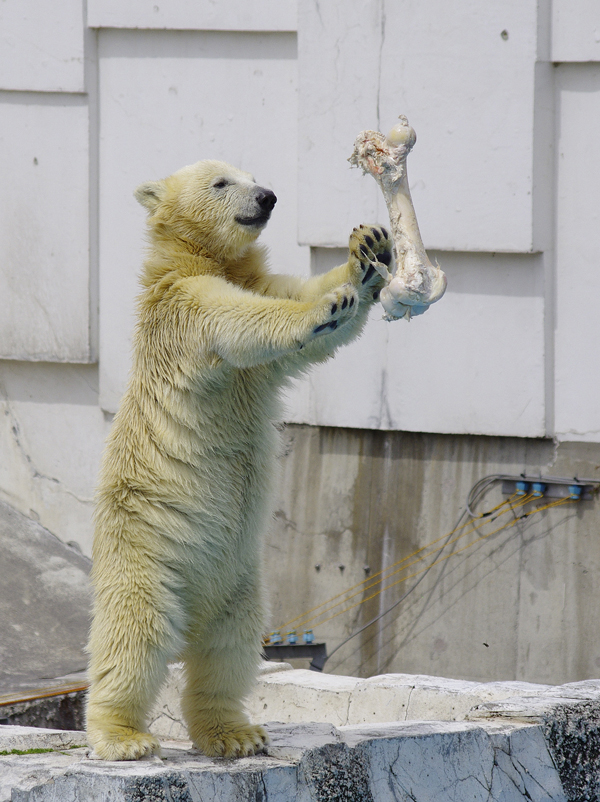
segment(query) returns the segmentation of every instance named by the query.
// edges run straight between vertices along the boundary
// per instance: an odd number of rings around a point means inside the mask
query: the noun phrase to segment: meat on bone
[[[406,159],[416,141],[416,135],[405,116],[399,116],[400,121],[386,137],[379,132],[368,130],[361,132],[355,140],[354,150],[348,161],[374,177],[382,189],[389,214],[393,240],[396,271],[392,275],[384,265],[376,261],[370,262],[388,282],[379,295],[386,314],[384,318],[388,321],[420,315],[444,294],[447,282],[445,274],[430,262],[422,241],[409,189],[406,164]]]

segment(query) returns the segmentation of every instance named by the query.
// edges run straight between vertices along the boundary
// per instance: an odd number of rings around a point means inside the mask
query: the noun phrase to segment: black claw
[[[378,261],[388,266],[390,265],[392,257],[391,252],[387,251],[377,255],[377,261]]]
[[[365,243],[369,246],[367,247],[372,248],[374,244],[374,241],[369,235],[365,236]]]
[[[328,323],[326,323],[318,326],[314,329],[314,333],[319,333],[331,325]]]
[[[341,308],[342,308],[343,311],[347,306],[348,304],[348,301],[346,297],[344,297]]]
[[[334,321],[333,321],[328,324],[332,330],[334,330],[336,329],[338,325],[338,321],[336,320]]]
[[[376,301],[379,299],[380,292],[378,290],[373,293],[373,300]]]
[[[360,250],[363,255],[363,256],[368,257],[368,250],[364,244],[361,244],[360,246]]]
[[[331,307],[331,314],[334,315],[337,311],[337,303],[333,303]]]
[[[383,235],[386,239],[389,238],[389,235],[387,230],[383,227],[381,227],[381,231]]]
[[[369,269],[365,275],[362,280],[362,284],[364,284],[369,281],[375,272],[375,268],[372,266],[370,266]]]
[[[374,228],[375,229],[372,229],[373,234],[377,241],[380,241],[381,237],[381,234],[378,229]]]
[[[350,309],[354,304],[355,299],[354,299],[353,295],[350,299],[349,304]]]
[[[363,270],[364,272],[367,266],[367,263],[363,263],[361,260],[360,264],[362,272]]]

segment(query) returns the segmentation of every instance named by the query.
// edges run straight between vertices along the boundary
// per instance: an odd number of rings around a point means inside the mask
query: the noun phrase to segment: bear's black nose
[[[270,190],[260,188],[257,193],[257,201],[262,210],[270,212],[273,208],[277,200],[276,195]]]

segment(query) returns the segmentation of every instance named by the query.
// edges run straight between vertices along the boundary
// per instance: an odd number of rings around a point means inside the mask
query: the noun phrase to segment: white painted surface
[[[596,132],[600,123],[600,64],[588,65],[563,65],[557,69],[557,84],[559,101],[559,139],[558,144],[557,215],[561,225],[557,225],[556,332],[556,431],[560,439],[600,442],[600,372],[597,368],[595,351],[600,335],[600,324],[596,301],[600,294],[600,205],[598,201],[598,177],[600,173],[600,154]]]
[[[89,247],[88,110],[82,98],[28,93],[0,93],[0,268],[2,279],[0,298],[0,358],[66,362],[85,362],[91,360],[89,293]]]
[[[134,298],[138,292],[137,277],[142,263],[145,213],[133,198],[133,190],[144,181],[163,177],[186,165],[205,158],[222,159],[252,173],[258,182],[276,192],[279,200],[262,241],[270,247],[272,268],[278,272],[308,272],[308,249],[296,245],[296,39],[294,34],[101,31],[99,46],[100,68],[100,355],[101,406],[114,412],[124,387],[129,367]],[[139,90],[144,86],[152,87],[150,94]]]
[[[295,386],[287,397],[288,421],[365,428],[529,436],[543,436],[545,430],[544,391],[544,285],[542,257],[440,253],[434,255],[448,276],[449,284],[445,297],[422,316],[410,321],[382,322],[380,309],[375,307],[362,339],[338,352],[334,360],[313,370],[307,381]],[[341,261],[344,252],[333,252],[332,262]],[[328,255],[321,252],[320,260],[326,260]]]
[[[600,6],[596,0],[552,0],[552,59],[557,62],[587,62],[600,61]]]
[[[533,151],[535,64],[538,52],[536,0],[483,4],[470,0],[449,4],[441,0],[425,3],[391,1],[367,7],[355,0],[348,5],[320,4],[314,0],[300,5],[299,28],[300,112],[300,241],[319,246],[343,245],[357,215],[375,219],[382,213],[368,182],[346,170],[345,159],[350,155],[354,138],[362,128],[379,128],[387,133],[400,113],[406,114],[419,139],[409,162],[411,190],[426,246],[442,250],[529,251],[538,247],[533,239],[534,156]],[[315,198],[311,190],[315,185],[329,188]]]
[[[297,0],[255,0],[251,3],[232,3],[227,0],[158,0],[152,4],[144,0],[129,0],[125,3],[120,0],[88,0],[88,24],[95,28],[118,28],[247,31],[295,31],[297,26]]]
[[[84,92],[84,25],[82,0],[62,0],[58,3],[44,2],[33,0],[4,0],[0,5],[0,89],[58,92]]]
[[[350,232],[357,222],[373,222],[387,219],[383,198],[373,179],[349,168],[347,161],[352,152],[354,138],[363,129],[376,126],[378,117],[377,85],[380,65],[379,38],[382,19],[381,4],[349,0],[344,3],[319,3],[313,0],[299,4],[298,47],[299,91],[298,144],[299,205],[298,212],[298,234],[300,242],[316,246],[346,246]]]

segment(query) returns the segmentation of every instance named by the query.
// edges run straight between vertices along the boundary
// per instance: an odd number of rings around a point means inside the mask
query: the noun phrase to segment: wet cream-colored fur
[[[222,162],[204,161],[183,169],[167,179],[142,185],[135,195],[149,212],[150,252],[143,271],[131,377],[106,447],[99,481],[93,571],[95,606],[89,646],[91,687],[87,709],[87,732],[98,757],[111,760],[136,759],[159,750],[157,740],[147,732],[147,716],[172,660],[184,660],[187,682],[182,704],[191,739],[207,756],[253,755],[268,739],[262,727],[249,724],[242,705],[255,680],[265,624],[261,564],[262,535],[268,523],[277,439],[278,395],[289,379],[332,356],[337,347],[357,338],[383,282],[368,259],[390,263],[391,244],[386,230],[376,226],[359,226],[350,236],[348,263],[308,280],[269,273],[263,249],[254,243],[269,217],[276,196],[256,184],[251,176]]]

